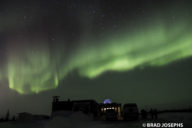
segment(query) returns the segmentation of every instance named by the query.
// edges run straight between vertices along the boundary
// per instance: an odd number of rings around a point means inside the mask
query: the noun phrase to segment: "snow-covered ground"
[[[158,120],[148,120],[128,121],[129,122],[121,121],[116,121],[112,122],[108,121],[96,121],[91,118],[91,116],[88,116],[78,112],[79,113],[75,113],[65,116],[55,116],[54,118],[46,120],[38,120],[24,121],[20,121],[8,122],[0,123],[0,128],[141,128],[143,123],[151,122],[160,123],[168,122],[175,123],[183,123],[184,127],[191,128],[192,128],[192,113],[172,113],[160,114]]]

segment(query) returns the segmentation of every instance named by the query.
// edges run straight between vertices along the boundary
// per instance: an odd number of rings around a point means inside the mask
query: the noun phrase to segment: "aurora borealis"
[[[86,79],[89,81],[94,81],[103,77],[112,72],[117,74],[133,72],[138,69],[141,71],[147,68],[157,69],[186,59],[190,59],[192,55],[192,15],[191,17],[192,10],[188,1],[181,2],[181,1],[158,2],[146,1],[127,1],[123,0],[111,2],[107,1],[81,1],[77,0],[67,1],[55,0],[57,1],[49,0],[45,2],[41,1],[23,1],[20,3],[15,2],[11,3],[5,2],[1,4],[0,23],[0,84],[7,86],[21,95],[26,94],[40,94],[41,92],[55,90],[60,86],[63,86],[65,91],[65,79],[74,74],[80,79]]]
[[[25,91],[33,92],[37,93],[44,90],[54,88],[58,86],[60,80],[64,79],[67,74],[77,69],[79,76],[84,76],[90,78],[94,78],[102,74],[107,71],[128,71],[136,67],[141,66],[162,66],[171,62],[186,58],[192,56],[192,44],[191,39],[192,31],[181,37],[176,37],[182,34],[187,28],[185,21],[184,23],[180,24],[173,25],[169,31],[167,30],[163,23],[160,23],[160,27],[156,25],[144,28],[139,32],[128,35],[124,32],[117,40],[113,37],[109,39],[105,39],[101,44],[93,46],[85,46],[89,48],[81,47],[75,51],[72,51],[76,53],[68,56],[70,56],[65,64],[56,67],[56,65],[59,61],[65,61],[65,60],[56,59],[52,59],[50,54],[53,54],[47,49],[46,43],[41,49],[37,49],[34,53],[31,49],[31,47],[21,49],[22,52],[20,54],[20,48],[12,55],[8,56],[7,77],[9,81],[9,87],[16,90],[21,93],[25,93]],[[175,29],[179,26],[179,30]],[[27,49],[26,51],[23,49]],[[58,68],[57,72],[56,68]]]

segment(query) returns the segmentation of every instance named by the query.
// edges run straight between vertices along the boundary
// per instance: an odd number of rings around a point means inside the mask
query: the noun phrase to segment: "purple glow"
[[[104,104],[111,104],[113,102],[109,99],[105,99],[104,102]]]

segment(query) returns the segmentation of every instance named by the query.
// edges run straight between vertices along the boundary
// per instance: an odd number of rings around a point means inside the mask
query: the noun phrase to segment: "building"
[[[52,115],[54,115],[54,113],[58,113],[59,111],[61,114],[61,111],[68,111],[68,113],[71,112],[80,111],[86,114],[94,114],[92,115],[97,116],[98,110],[98,106],[99,106],[97,102],[94,100],[72,100],[72,102],[69,98],[67,101],[59,101],[59,96],[55,96],[53,97],[52,108]]]
[[[76,100],[72,101],[73,103],[73,105],[72,110],[75,111],[81,111],[86,114],[92,113],[95,117],[96,116],[98,115],[98,110],[99,104],[94,100]]]
[[[122,115],[123,115],[124,120],[137,120],[139,117],[139,111],[136,103],[127,103],[129,104],[124,104],[123,109]]]
[[[106,115],[108,111],[109,110],[113,110],[116,114],[117,112],[117,118],[120,119],[121,117],[121,104],[117,103],[112,103],[110,99],[106,99],[106,101],[105,99],[103,104],[102,102],[99,106],[100,110],[100,115],[103,116],[101,115]]]
[[[63,116],[68,116],[75,112],[79,111],[84,113],[85,114],[92,114],[95,116],[93,117],[98,117],[98,119],[113,120],[123,120],[123,118],[126,120],[134,119],[138,119],[139,115],[137,104],[133,103],[125,104],[122,110],[121,105],[122,104],[113,102],[109,99],[105,99],[103,103],[99,104],[94,100],[71,100],[69,99],[65,101],[61,101],[59,100],[59,96],[55,96],[53,97],[52,108],[52,116],[58,115]]]
[[[57,111],[63,111],[61,110],[68,111],[72,111],[73,106],[73,102],[69,100],[71,99],[66,100],[68,101],[59,101],[59,96],[55,96],[53,97],[52,108],[52,112]]]

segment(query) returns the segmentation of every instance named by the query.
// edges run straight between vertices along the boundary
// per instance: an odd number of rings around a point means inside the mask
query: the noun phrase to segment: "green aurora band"
[[[80,76],[90,78],[88,79],[93,79],[99,76],[108,71],[125,72],[133,69],[137,67],[156,66],[162,66],[181,59],[187,58],[192,56],[192,32],[189,27],[190,27],[190,21],[179,21],[173,24],[168,27],[163,21],[157,21],[150,25],[142,25],[143,27],[137,27],[137,29],[128,30],[128,28],[124,28],[121,32],[119,36],[115,36],[115,34],[109,34],[106,39],[100,40],[94,40],[94,42],[100,41],[98,44],[94,43],[90,44],[89,42],[93,42],[93,40],[87,40],[81,41],[80,45],[78,48],[71,51],[66,58],[59,57],[65,52],[61,50],[56,53],[52,53],[48,48],[46,42],[41,45],[43,46],[35,45],[27,48],[24,46],[20,48],[16,48],[15,52],[13,51],[8,52],[7,63],[7,67],[5,68],[6,76],[1,75],[4,73],[0,73],[0,78],[2,79],[6,77],[8,80],[10,88],[15,90],[21,94],[36,93],[50,89],[56,88],[59,84],[59,81],[63,80],[70,72],[76,71]],[[34,53],[32,49],[37,50]]]

